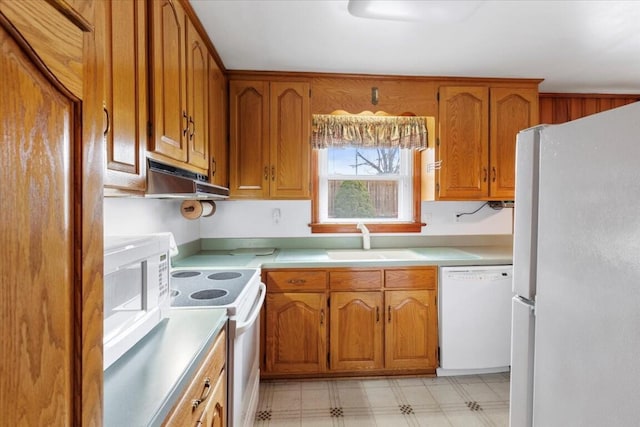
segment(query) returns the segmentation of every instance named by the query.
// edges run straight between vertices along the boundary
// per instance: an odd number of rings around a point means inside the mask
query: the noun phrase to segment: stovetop
[[[257,269],[234,269],[229,270],[219,269],[199,269],[179,270],[171,272],[171,306],[178,307],[185,307],[228,306],[234,304],[247,285],[257,274]]]

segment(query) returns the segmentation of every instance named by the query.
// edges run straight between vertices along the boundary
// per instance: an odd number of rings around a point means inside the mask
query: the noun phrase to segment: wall
[[[200,239],[200,230],[199,221],[186,220],[180,213],[181,200],[169,200],[134,198],[104,198],[104,235],[129,234],[142,234],[169,231],[173,232],[178,245]]]
[[[309,226],[311,212],[310,201],[272,201],[228,201],[216,202],[217,208],[213,216],[200,219],[200,237],[205,238],[241,238],[264,237],[312,237]],[[458,235],[491,235],[512,233],[512,209],[494,210],[486,206],[473,215],[465,215],[456,220],[455,214],[461,212],[472,212],[482,206],[483,202],[422,202],[422,220],[428,224],[420,234],[425,236]],[[274,211],[280,209],[279,221],[274,220]]]
[[[252,238],[275,237],[312,237],[308,224],[310,220],[310,201],[216,201],[216,212],[213,216],[196,220],[187,220],[180,215],[180,200],[169,200],[126,198],[104,198],[104,234],[141,234],[168,231],[173,232],[178,246],[202,238]],[[454,215],[459,212],[472,212],[482,205],[482,202],[422,202],[422,220],[428,224],[419,235],[426,236],[495,235],[503,234],[508,235],[512,233],[512,209],[493,210],[486,206],[473,215],[464,215],[457,222]],[[280,209],[280,222],[274,222],[273,215],[274,209]],[[317,235],[324,238],[329,235]]]

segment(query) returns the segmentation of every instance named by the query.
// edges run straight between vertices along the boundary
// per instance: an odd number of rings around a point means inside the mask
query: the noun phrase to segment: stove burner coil
[[[226,296],[228,293],[228,291],[219,289],[206,289],[204,290],[198,291],[191,294],[190,297],[197,300],[207,300],[220,298]]]
[[[229,280],[237,278],[242,276],[242,274],[237,272],[220,272],[218,273],[214,273],[206,277],[209,279],[214,280]]]
[[[174,278],[188,278],[198,276],[202,273],[201,272],[195,271],[179,271],[177,272],[173,272],[171,276]]]

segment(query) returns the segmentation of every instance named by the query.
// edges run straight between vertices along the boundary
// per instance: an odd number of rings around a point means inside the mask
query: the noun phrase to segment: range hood
[[[149,198],[172,198],[206,200],[222,200],[229,198],[229,189],[208,183],[208,178],[207,176],[173,166],[161,163],[151,159],[147,159],[148,164],[147,175],[147,191],[145,196]]]

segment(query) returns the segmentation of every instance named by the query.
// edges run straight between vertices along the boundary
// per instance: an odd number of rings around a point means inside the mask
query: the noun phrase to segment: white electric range
[[[228,382],[228,427],[243,427],[253,425],[254,415],[257,407],[260,375],[259,366],[259,356],[260,330],[259,315],[266,296],[266,286],[260,281],[260,269],[254,268],[177,268],[172,270],[170,280],[172,308],[226,308],[229,319],[229,332],[227,362]]]

